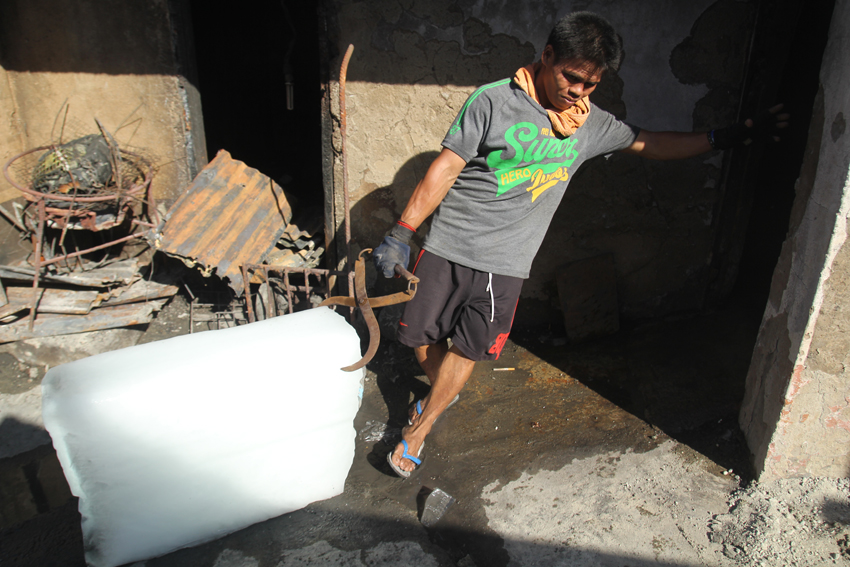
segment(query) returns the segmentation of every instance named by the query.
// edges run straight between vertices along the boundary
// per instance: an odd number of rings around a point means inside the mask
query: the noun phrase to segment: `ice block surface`
[[[109,567],[150,558],[215,538],[341,493],[353,459],[355,435],[353,420],[359,407],[364,370],[348,373],[339,369],[360,359],[360,340],[343,317],[324,307],[234,328],[183,336],[94,356],[50,369],[43,381],[43,418],[72,491],[79,499],[87,563],[94,567]]]

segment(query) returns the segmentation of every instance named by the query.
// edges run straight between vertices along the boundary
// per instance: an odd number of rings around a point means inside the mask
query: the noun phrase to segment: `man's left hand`
[[[725,128],[714,130],[707,134],[712,148],[716,150],[724,150],[741,145],[747,145],[755,141],[768,138],[778,142],[780,138],[779,133],[789,125],[790,113],[780,113],[784,105],[780,104],[762,112],[754,119],[748,119]]]

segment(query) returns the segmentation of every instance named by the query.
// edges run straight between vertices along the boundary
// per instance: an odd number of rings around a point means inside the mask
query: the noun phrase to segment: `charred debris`
[[[200,328],[222,328],[315,306],[329,296],[339,276],[345,273],[321,269],[324,250],[323,215],[314,211],[294,212],[285,192],[275,181],[222,151],[202,170],[168,210],[156,203],[151,188],[157,167],[143,152],[119,147],[114,138],[98,123],[98,132],[28,150],[10,159],[2,170],[8,182],[19,190],[22,196],[0,211],[16,229],[24,252],[18,260],[0,266],[0,344],[34,338],[149,324],[171,297],[182,293],[189,304],[189,329],[194,331],[196,322],[206,322]]]

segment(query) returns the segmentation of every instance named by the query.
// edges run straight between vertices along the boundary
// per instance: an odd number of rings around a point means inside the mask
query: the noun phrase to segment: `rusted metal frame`
[[[326,294],[331,295],[330,278],[334,276],[338,277],[348,275],[349,279],[349,292],[352,302],[354,301],[354,273],[323,269],[299,268],[278,268],[264,264],[246,264],[241,267],[243,279],[243,286],[249,322],[256,322],[256,317],[251,299],[250,282],[250,276],[249,271],[261,271],[269,285],[269,305],[274,303],[276,314],[277,309],[269,278],[270,272],[281,273],[283,280],[283,287],[287,295],[288,311],[291,315],[294,311],[293,291],[300,292],[305,292],[309,295],[310,291],[316,287],[309,284],[309,276],[315,276],[319,278],[324,278]],[[289,278],[290,274],[303,274],[305,278],[304,286],[292,285]]]
[[[4,176],[9,183],[21,191],[32,200],[36,200],[45,196],[45,194],[21,185],[11,178],[8,172],[9,168],[14,161],[29,154],[41,151],[50,150],[53,146],[42,146],[17,154],[7,161],[4,167]],[[147,172],[142,181],[131,186],[125,193],[135,196],[147,187],[151,178],[152,173],[152,169],[149,163],[142,156],[122,149],[123,152],[136,158],[146,166],[148,166]],[[69,201],[79,203],[89,203],[104,202],[116,199],[114,195],[83,197],[69,197],[61,195],[50,194],[50,199],[60,201]]]
[[[76,209],[74,205],[90,203],[104,202],[117,200],[117,211],[115,220],[109,225],[101,228],[109,228],[123,223],[127,211],[130,207],[130,201],[135,200],[147,205],[149,218],[158,223],[159,217],[151,189],[153,167],[143,156],[122,149],[125,154],[138,160],[137,165],[143,176],[140,182],[134,184],[125,191],[120,187],[118,192],[114,194],[82,197],[77,194],[78,187],[70,171],[74,193],[70,196],[49,194],[49,200],[69,202],[69,209],[63,209],[44,206],[45,216],[62,227],[60,243],[63,242],[71,218],[79,218],[84,228],[94,231],[100,230],[95,225],[96,213],[85,209]],[[28,201],[37,202],[48,195],[18,184],[9,173],[9,169],[14,161],[26,155],[40,151],[56,149],[55,144],[36,148],[18,154],[7,161],[3,169],[4,176],[8,182],[22,192]],[[144,197],[139,195],[144,192]]]
[[[309,273],[308,273],[296,268],[284,268],[283,271],[284,283],[284,287],[287,292],[288,300],[288,305],[287,310],[289,314],[294,313],[294,306],[295,302],[292,293],[293,291],[298,292],[305,292],[305,293],[309,302],[310,287],[309,282]],[[296,274],[301,273],[304,277],[304,286],[292,285],[288,276],[292,273]],[[319,274],[313,274],[320,278],[323,276]],[[328,279],[326,275],[324,279]]]
[[[136,233],[96,246],[84,250],[58,256],[52,258],[41,262],[41,267],[72,258],[79,257],[88,253],[103,249],[137,238],[146,237],[149,231],[145,231]],[[133,225],[140,226],[151,229],[155,228],[154,224],[145,222],[137,219],[131,221]],[[39,221],[39,228],[43,231],[43,224]]]
[[[53,257],[48,260],[42,260],[43,248],[44,230],[49,214],[53,215],[53,220],[62,224],[62,232],[59,245],[64,252],[64,239],[71,216],[82,216],[74,207],[77,203],[103,202],[115,199],[119,201],[115,224],[120,224],[123,220],[127,203],[121,203],[121,195],[114,196],[81,197],[77,195],[77,183],[70,171],[68,173],[71,178],[74,194],[70,197],[59,195],[50,195],[50,199],[70,202],[69,209],[57,209],[46,206],[47,195],[17,184],[9,174],[9,168],[14,161],[28,154],[49,149],[56,149],[54,145],[38,147],[18,154],[6,162],[3,169],[4,176],[10,184],[23,192],[28,201],[35,202],[37,209],[37,222],[34,246],[33,306],[29,315],[29,327],[32,331],[40,297],[38,293],[41,268],[45,266],[109,247],[136,238],[142,237],[146,233],[137,233],[81,251]],[[131,152],[124,152],[137,158],[147,168],[142,170],[144,177],[141,183],[134,184],[125,194],[144,202],[135,195],[144,189],[149,205],[157,218],[151,187],[153,170],[151,164],[141,156]],[[133,224],[152,228],[156,225],[133,219]],[[97,216],[91,211],[85,211],[81,213],[83,217]]]

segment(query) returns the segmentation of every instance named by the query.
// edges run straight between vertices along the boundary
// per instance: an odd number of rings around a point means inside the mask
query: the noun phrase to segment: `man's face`
[[[550,105],[561,111],[571,108],[582,98],[587,96],[595,89],[602,77],[602,71],[598,69],[596,65],[583,60],[569,60],[555,61],[555,56],[551,46],[546,46],[541,60],[544,66],[541,74],[545,95]]]

